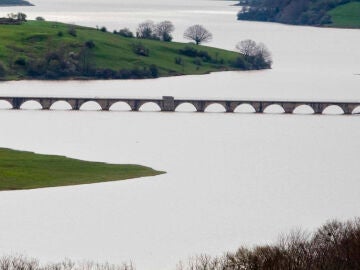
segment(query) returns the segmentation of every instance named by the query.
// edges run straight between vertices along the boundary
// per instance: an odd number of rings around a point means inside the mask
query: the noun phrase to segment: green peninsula
[[[37,154],[30,152],[19,151],[2,148],[0,148],[0,191],[9,190],[34,189],[38,188],[64,186],[73,185],[88,184],[102,182],[122,180],[141,177],[158,175],[163,173],[144,166],[134,165],[118,165],[95,162],[89,162],[58,156]]]
[[[167,42],[158,40],[144,39],[133,37],[125,37],[119,34],[108,32],[105,27],[98,29],[55,22],[47,22],[42,19],[34,21],[22,21],[4,18],[4,24],[0,24],[0,80],[47,79],[137,79],[184,75],[205,74],[216,71],[261,69],[270,68],[270,64],[265,62],[258,58],[246,57],[240,53],[189,43]]]

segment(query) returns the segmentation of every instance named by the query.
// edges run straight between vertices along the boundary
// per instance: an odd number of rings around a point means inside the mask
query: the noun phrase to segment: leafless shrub
[[[120,265],[111,264],[107,263],[100,263],[90,262],[76,263],[68,259],[63,260],[62,262],[56,263],[51,263],[43,265],[40,265],[38,261],[34,259],[25,257],[20,255],[21,256],[4,256],[0,258],[0,270],[136,270],[132,263],[124,263]]]
[[[19,255],[17,256],[3,256],[0,260],[0,270],[38,270],[39,268],[39,263],[36,259],[24,257],[24,256]]]
[[[153,21],[149,20],[148,20],[139,24],[136,32],[136,36],[139,38],[146,39],[151,39],[154,37],[155,25]]]
[[[171,34],[175,29],[175,28],[172,22],[167,20],[156,24],[154,30],[155,34],[160,40],[169,42],[172,41],[172,37]]]
[[[195,256],[188,259],[187,263],[179,262],[176,268],[178,270],[223,270],[224,263],[222,257],[214,257],[214,258],[208,255],[202,254],[204,255]]]

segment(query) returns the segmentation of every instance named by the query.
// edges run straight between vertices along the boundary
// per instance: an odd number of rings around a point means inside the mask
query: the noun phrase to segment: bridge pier
[[[12,101],[12,105],[13,109],[18,110],[22,107],[20,106],[25,102],[23,98],[13,98]]]
[[[66,99],[68,100],[64,100],[64,101],[69,103],[71,107],[72,110],[79,110],[78,103],[77,105],[77,100],[73,99]]]
[[[99,100],[97,101],[96,101],[100,106],[102,110],[107,111],[109,111],[110,107],[110,103],[109,100]]]
[[[290,114],[293,113],[294,109],[295,111],[295,107],[296,105],[292,103],[284,103],[280,105],[283,107],[284,111],[286,114]]]
[[[340,106],[344,112],[344,114],[352,114],[352,113],[355,109],[357,107],[356,104],[343,104],[345,103],[341,104],[341,106]]]
[[[322,114],[323,108],[321,105],[322,104],[316,103],[314,103],[310,105],[314,111],[314,114]]]
[[[250,102],[249,104],[254,108],[256,114],[257,113],[263,113],[263,103],[261,102]]]
[[[236,107],[237,106],[233,103],[235,102],[228,101],[226,102],[225,103],[225,108],[227,113],[233,113]]]
[[[163,96],[163,99],[161,103],[161,111],[168,112],[174,112],[176,108],[175,109],[175,104],[174,97],[170,96]]]
[[[193,104],[196,109],[197,112],[204,112],[205,110],[205,102],[199,101],[192,101],[191,104]]]
[[[34,100],[40,103],[42,107],[43,110],[49,110],[52,104],[53,103],[51,99],[50,100],[48,99],[41,99],[37,100]]]

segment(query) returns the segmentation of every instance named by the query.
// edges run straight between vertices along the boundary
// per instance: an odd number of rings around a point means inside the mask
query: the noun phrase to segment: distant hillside
[[[34,5],[29,2],[24,0],[0,0],[0,6],[32,6]]]
[[[23,22],[9,18],[3,18],[3,24],[0,23],[0,80],[41,79],[138,79],[185,75],[206,74],[210,72],[229,70],[249,70],[270,68],[271,63],[259,56],[246,56],[236,52],[187,43],[167,42],[155,40],[125,37],[102,30],[60,23],[43,21],[31,21]]]
[[[238,13],[238,19],[241,20],[276,22],[299,25],[327,26],[340,27],[360,27],[360,0],[242,0],[239,5],[243,6],[243,10]],[[352,16],[351,20],[347,19],[350,13]]]

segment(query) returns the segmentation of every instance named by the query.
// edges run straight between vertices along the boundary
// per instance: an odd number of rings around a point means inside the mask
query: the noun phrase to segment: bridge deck
[[[176,111],[176,108],[182,104],[187,103],[192,104],[198,112],[204,112],[209,105],[213,104],[221,104],[227,112],[234,112],[237,107],[243,104],[251,105],[257,113],[263,113],[267,107],[274,105],[278,105],[282,107],[285,113],[293,113],[296,108],[303,105],[309,106],[317,114],[321,114],[328,106],[337,106],[341,108],[345,114],[352,114],[356,108],[360,106],[360,102],[332,101],[296,101],[274,100],[240,100],[208,99],[177,99],[171,96],[165,96],[161,98],[124,98],[72,97],[20,97],[0,96],[0,100],[4,100],[10,103],[13,109],[20,109],[25,102],[32,101],[36,101],[41,105],[43,109],[50,109],[55,102],[61,101],[65,101],[71,106],[73,110],[80,110],[81,106],[87,102],[92,101],[97,102],[102,110],[109,110],[112,105],[118,102],[124,102],[128,104],[132,111],[138,111],[145,103],[155,103],[160,107],[161,111],[172,112]]]

